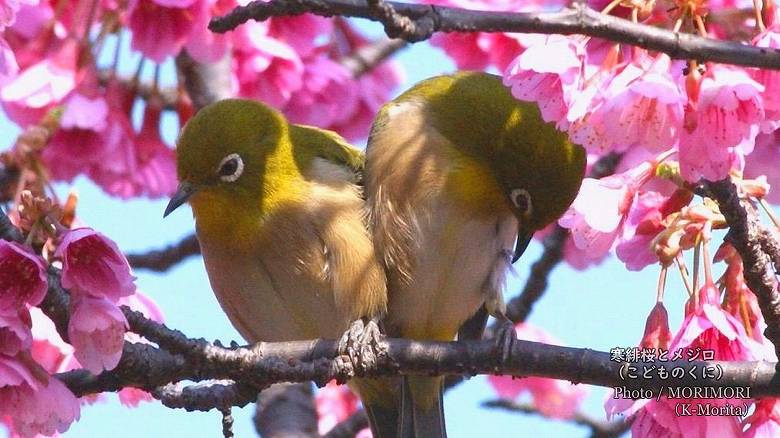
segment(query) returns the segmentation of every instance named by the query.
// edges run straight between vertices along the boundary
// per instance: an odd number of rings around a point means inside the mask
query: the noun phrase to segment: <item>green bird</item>
[[[249,342],[305,340],[319,338],[340,339],[352,322],[381,315],[386,309],[386,279],[365,223],[365,205],[359,183],[364,164],[364,154],[333,132],[289,123],[280,113],[260,103],[246,100],[230,99],[217,102],[199,111],[184,127],[177,142],[177,169],[180,183],[165,212],[166,216],[185,202],[190,202],[194,215],[197,235],[210,283],[222,308],[240,334]],[[360,385],[361,379],[353,379],[352,386]]]
[[[365,170],[367,199],[374,245],[384,265],[388,283],[388,307],[383,326],[389,336],[423,340],[452,341],[469,318],[476,318],[480,334],[489,313],[507,323],[502,291],[505,274],[526,247],[533,234],[560,217],[575,198],[584,174],[587,159],[584,149],[569,142],[566,135],[543,121],[537,105],[515,100],[497,75],[466,72],[432,78],[419,83],[380,109],[369,138]],[[368,411],[382,413],[378,437],[431,438],[446,436],[442,403],[442,377],[404,376],[401,383],[387,379],[361,398]],[[504,332],[515,339],[509,325]]]

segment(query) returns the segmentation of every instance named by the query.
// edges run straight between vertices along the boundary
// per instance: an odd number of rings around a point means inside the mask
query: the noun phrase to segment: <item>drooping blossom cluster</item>
[[[137,292],[128,262],[111,240],[90,228],[82,227],[71,229],[64,227],[60,220],[67,217],[63,210],[49,200],[35,197],[27,190],[21,194],[21,209],[12,217],[28,235],[25,243],[0,239],[0,419],[13,433],[23,437],[31,437],[40,434],[49,436],[66,430],[80,415],[80,400],[52,374],[82,367],[94,374],[115,368],[120,360],[126,336],[127,320],[118,305],[128,305],[145,313],[150,319],[161,320],[161,314],[150,300]],[[68,291],[69,313],[68,324],[59,331],[40,308],[50,288],[59,288],[54,279],[58,272],[62,288]],[[150,398],[148,394],[134,389],[125,389],[119,393],[120,401],[131,406]]]
[[[682,357],[691,357],[688,351],[713,351],[715,360],[734,361],[777,361],[773,347],[758,329],[764,324],[753,294],[745,285],[741,274],[741,261],[731,246],[724,244],[716,257],[727,261],[729,267],[720,282],[726,291],[726,301],[722,302],[718,286],[706,277],[704,283],[690,298],[685,307],[685,318],[676,334],[671,334],[666,310],[660,300],[649,314],[640,347],[673,352],[682,352]],[[630,400],[612,396],[606,402],[607,417],[611,418],[617,414],[632,418],[631,430],[634,437],[688,436],[711,436],[738,437],[749,436],[771,437],[780,432],[780,424],[773,410],[777,399],[763,399],[757,401],[754,413],[746,418],[724,415],[680,416],[676,405],[688,402],[691,412],[697,412],[705,405],[709,407],[721,407],[727,404],[753,403],[754,400],[737,399],[672,399],[664,395],[657,399]]]

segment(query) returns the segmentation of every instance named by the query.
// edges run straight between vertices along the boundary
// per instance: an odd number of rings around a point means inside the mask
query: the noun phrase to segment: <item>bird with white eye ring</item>
[[[203,108],[183,128],[177,143],[177,171],[180,183],[164,212],[165,217],[187,202],[192,206],[197,236],[210,284],[220,305],[238,332],[249,342],[274,342],[314,339],[342,339],[342,344],[360,347],[379,331],[373,319],[386,311],[386,279],[364,221],[364,203],[358,183],[364,167],[364,155],[334,132],[289,123],[281,113],[258,102],[235,99],[226,99]],[[348,383],[359,392],[371,385],[360,386],[366,379],[354,378]],[[369,327],[363,331],[352,327]]]

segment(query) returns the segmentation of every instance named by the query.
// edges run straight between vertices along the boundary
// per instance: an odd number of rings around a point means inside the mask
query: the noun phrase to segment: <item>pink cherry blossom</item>
[[[491,63],[489,52],[484,50],[480,43],[480,39],[487,34],[476,32],[468,33],[456,33],[450,34],[436,33],[430,40],[431,45],[442,49],[448,56],[452,58],[458,69],[465,70],[485,70]]]
[[[19,72],[19,67],[14,53],[7,41],[0,35],[0,85],[3,85],[9,82]]]
[[[627,217],[623,232],[622,241],[615,247],[617,257],[624,262],[629,270],[640,270],[648,265],[658,261],[657,257],[650,246],[655,236],[665,228],[661,222],[663,218],[660,208],[666,199],[656,192],[644,192],[639,194]]]
[[[87,294],[97,297],[105,297],[114,302],[120,298],[131,294],[135,291],[134,278],[131,274],[129,264],[114,242],[102,234],[89,228],[77,228],[66,233],[62,239],[54,255],[62,259],[63,263],[61,280],[64,287],[70,290],[71,294]]]
[[[11,391],[16,387],[23,386],[28,386],[34,389],[40,388],[40,382],[35,378],[30,370],[19,360],[10,356],[0,355],[0,401],[7,401]],[[5,414],[4,409],[9,405],[6,403],[0,403],[0,416]]]
[[[106,89],[106,98],[109,104],[107,119],[107,128],[100,134],[103,138],[104,154],[100,159],[92,162],[87,172],[89,177],[109,195],[128,198],[144,194],[145,185],[137,184],[137,180],[143,182],[142,175],[138,170],[138,154],[136,150],[137,146],[135,140],[136,134],[132,127],[129,115],[132,109],[135,96],[133,91],[125,87],[113,77],[108,83]]]
[[[143,123],[135,142],[136,149],[135,154],[136,160],[135,171],[128,177],[132,177],[137,188],[137,193],[153,198],[172,195],[178,185],[175,176],[175,156],[173,150],[164,143],[160,136],[160,123],[162,106],[153,102],[149,102],[145,109]]]
[[[349,71],[339,64],[331,60],[326,55],[320,55],[306,62],[305,69],[303,87],[294,93],[283,111],[292,122],[326,128],[345,122],[355,111],[358,99],[356,85]]]
[[[0,354],[10,356],[14,356],[22,350],[28,350],[32,345],[31,321],[29,313],[27,309],[22,309],[17,314],[0,312]]]
[[[80,93],[74,93],[67,99],[61,121],[61,128],[56,132],[43,152],[42,157],[53,178],[57,180],[70,181],[96,163],[101,163],[112,146],[112,142],[109,133],[114,127],[109,125],[107,118],[108,110],[108,105],[105,99],[100,96],[93,98],[88,97]]]
[[[700,290],[698,305],[691,301],[687,307],[687,316],[676,336],[669,343],[668,318],[666,312],[662,305],[656,305],[648,318],[641,346],[648,348],[663,348],[672,351],[689,348],[711,349],[715,351],[715,360],[751,360],[750,347],[744,347],[752,341],[746,338],[738,323],[721,309],[718,304],[718,290],[711,284],[707,284]],[[695,412],[699,404],[723,405],[729,400],[671,400],[664,396],[657,400],[617,400],[610,396],[605,406],[609,418],[619,411],[632,418],[632,437],[703,437],[708,436],[739,437],[741,428],[737,417],[700,416],[680,416],[676,414],[676,403],[691,403],[691,412]]]
[[[741,436],[738,417],[712,416],[677,416],[675,408],[677,403],[688,403],[692,405],[691,412],[695,410],[700,403],[717,404],[722,405],[726,402],[719,400],[698,400],[694,399],[680,400],[670,400],[662,396],[659,403],[654,400],[649,401],[635,415],[631,426],[632,438],[666,438],[705,437],[714,436],[726,438],[737,438]]]
[[[234,70],[238,79],[239,94],[244,97],[260,100],[277,108],[282,108],[289,100],[294,92],[300,89],[303,84],[304,65],[297,53],[288,45],[262,33],[262,27],[254,26],[241,26],[250,29],[243,30],[242,45],[244,49],[234,53]],[[237,29],[237,33],[243,29]]]
[[[706,283],[698,292],[698,303],[691,298],[686,306],[686,316],[680,328],[671,343],[670,350],[674,350],[690,348],[698,348],[715,351],[715,360],[739,361],[744,360],[766,360],[764,347],[748,336],[743,325],[720,306],[720,292],[714,284]]]
[[[126,305],[132,309],[140,312],[147,318],[160,323],[164,322],[164,316],[162,311],[156,303],[149,296],[138,290],[136,292],[128,296],[123,297],[118,301],[118,305]]]
[[[723,284],[725,288],[725,299],[723,305],[725,311],[741,322],[748,336],[757,342],[764,350],[757,354],[767,360],[775,360],[776,357],[773,346],[763,334],[766,328],[766,324],[758,304],[757,298],[747,285],[744,278],[744,269],[741,257],[729,243],[723,243],[714,256],[715,261],[725,261],[727,265],[726,271],[723,275]]]
[[[678,190],[672,196],[668,198],[654,191],[646,192],[640,192],[630,210],[623,228],[623,233],[618,244],[615,249],[617,257],[624,262],[629,270],[640,270],[649,265],[659,261],[657,256],[651,245],[658,234],[667,228],[663,221],[669,214],[679,211],[683,207],[689,204],[693,195],[689,190]]]
[[[331,126],[331,128],[350,140],[359,140],[367,137],[372,123],[380,107],[392,97],[392,93],[404,80],[404,73],[399,64],[393,61],[388,61],[375,68],[370,72],[361,76],[357,80],[357,104],[352,114],[347,118]]]
[[[16,14],[20,6],[20,0],[0,0],[0,30],[5,27],[12,25],[15,19]]]
[[[63,341],[56,329],[54,324],[39,308],[31,308],[30,312],[32,319],[32,330],[33,342],[30,353],[35,362],[44,368],[48,373],[53,374],[59,372],[68,371],[72,369],[81,367],[75,359],[73,355],[74,350],[73,346]]]
[[[489,67],[495,67],[500,71],[504,71],[514,58],[520,54],[530,38],[524,35],[501,33],[470,32],[472,33],[437,33],[431,39],[431,45],[441,48],[452,58],[458,68],[462,70],[483,70]],[[495,0],[429,0],[424,3],[476,10],[503,11],[512,12],[535,11],[544,8],[551,8],[556,9],[563,6],[563,3],[556,0],[549,1]]]
[[[128,25],[132,33],[132,48],[141,52],[146,56],[157,63],[161,63],[169,56],[175,55],[184,47],[193,31],[195,25],[203,23],[201,16],[207,13],[207,7],[206,0],[131,0],[128,7]]]
[[[310,14],[303,14],[298,16],[276,17],[271,20],[268,30],[268,35],[287,44],[292,48],[302,57],[307,57],[312,55],[318,41],[318,38],[324,35],[329,35],[333,30],[332,20]]]
[[[60,103],[74,88],[76,84],[76,64],[78,53],[78,47],[76,41],[65,41],[56,53],[24,69],[12,80],[3,86],[0,90],[0,97],[3,101],[12,102],[28,107],[37,109],[44,108],[50,105]]]
[[[148,402],[154,400],[152,396],[147,392],[137,388],[127,387],[120,390],[117,394],[120,402],[123,406],[131,408],[137,407],[141,402]]]
[[[780,127],[780,72],[768,69],[751,69],[751,77],[764,87],[762,97],[765,113],[765,118],[760,124],[762,132],[769,133]],[[778,33],[778,25],[776,24],[754,38],[753,44],[759,47],[764,47],[774,49],[780,48],[780,33]]]
[[[46,24],[50,22],[54,15],[53,9],[49,3],[33,0],[31,1],[22,1],[15,17],[13,25],[9,29],[15,36],[30,40],[40,34]],[[21,48],[14,46],[14,50]],[[56,25],[55,32],[57,32]]]
[[[628,64],[612,79],[602,95],[602,103],[586,117],[588,130],[572,133],[572,140],[594,153],[604,153],[615,150],[621,151],[634,146],[643,147],[656,153],[660,152],[676,144],[679,130],[682,126],[683,116],[683,107],[686,97],[670,74],[670,61],[667,55],[660,55],[656,58],[644,58]]]
[[[641,348],[645,348],[668,349],[672,338],[672,334],[669,327],[668,318],[668,313],[662,302],[658,302],[653,308],[646,319],[645,330],[640,345]]]
[[[38,305],[43,299],[47,290],[46,268],[42,259],[21,244],[0,239],[0,313],[7,314],[15,314],[26,305]]]
[[[47,382],[40,382],[37,389],[26,384],[10,387],[0,387],[0,416],[4,414],[11,418],[14,432],[23,437],[35,437],[41,435],[51,436],[58,432],[63,433],[68,429],[71,423],[79,419],[80,415],[80,406],[79,401],[67,387],[56,378],[50,377]]]
[[[553,379],[537,377],[516,378],[505,376],[496,376],[490,375],[487,380],[501,398],[515,399],[526,391],[530,393],[538,410],[544,415],[554,418],[571,418],[576,412],[588,392],[584,387],[574,385],[569,382]],[[531,325],[527,323],[520,323],[515,326],[518,339],[540,342],[553,345],[561,345],[561,342],[540,328]]]
[[[568,109],[568,105],[564,97],[564,90],[572,87],[578,81],[582,62],[581,57],[584,50],[581,40],[576,37],[565,37],[558,35],[550,35],[531,45],[508,66],[504,75],[504,84],[511,88],[512,93],[518,100],[537,102],[543,119],[548,122],[555,122],[560,129],[568,129],[568,122],[566,116]],[[552,52],[556,56],[549,56]]]
[[[740,157],[751,152],[755,138],[759,131],[759,124],[764,118],[763,101],[761,97],[764,87],[749,77],[744,70],[716,64],[710,67],[701,82],[695,109],[688,108],[684,127],[681,131],[679,147],[679,158],[682,176],[689,181],[694,182],[701,178],[712,180],[718,180],[727,176],[729,170]]]
[[[71,305],[71,316],[68,328],[68,333],[71,343],[75,349],[75,356],[81,365],[94,374],[98,374],[104,370],[110,370],[116,367],[121,357],[124,340],[124,335],[127,328],[127,322],[121,310],[114,304],[105,298],[98,298],[90,296],[78,296],[73,298]]]
[[[214,16],[219,16],[224,15],[237,6],[236,0],[207,0],[209,10],[197,17],[201,20],[193,24],[193,28],[188,41],[185,47],[188,53],[197,61],[203,63],[212,63],[222,59],[227,51],[231,46],[231,40],[230,35],[211,32],[207,26],[210,19]]]
[[[101,131],[105,128],[108,111],[108,105],[103,97],[99,97],[91,98],[80,93],[75,93],[68,98],[60,122],[60,127],[67,129],[73,128],[90,129],[97,131]]]
[[[346,419],[357,410],[359,401],[358,397],[345,385],[339,385],[335,381],[331,381],[324,387],[317,391],[315,401],[318,417],[318,430],[321,435],[325,434],[338,424]]]
[[[607,253],[620,235],[625,220],[632,207],[639,188],[652,176],[652,172],[655,166],[648,161],[634,168],[621,174],[609,176],[599,180],[591,178],[584,178],[579,194],[569,209],[558,221],[559,225],[572,230],[572,236],[577,247],[588,251],[594,259]]]
[[[780,399],[776,398],[766,398],[757,401],[753,414],[744,420],[744,424],[749,426],[742,436],[744,438],[772,438],[780,435]]]
[[[765,198],[770,202],[776,204],[780,204],[780,172],[778,172],[776,164],[780,158],[780,132],[776,131],[769,134],[760,134],[756,137],[755,146],[752,153],[746,157],[745,163],[744,174],[746,178],[756,178],[760,176],[766,176],[768,182],[771,188]]]

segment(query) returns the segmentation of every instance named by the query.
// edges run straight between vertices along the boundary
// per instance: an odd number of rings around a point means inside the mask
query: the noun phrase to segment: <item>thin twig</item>
[[[631,421],[622,420],[612,421],[611,422],[598,420],[580,412],[575,412],[569,421],[590,428],[592,438],[617,438],[626,432],[630,429]],[[501,409],[526,414],[542,416],[546,418],[551,418],[540,412],[534,405],[527,403],[519,403],[509,400],[499,399],[482,403],[482,407]]]
[[[232,416],[231,407],[227,407],[222,410],[222,432],[224,438],[234,438],[233,428],[233,424],[234,420]]]
[[[408,43],[401,39],[383,39],[358,48],[352,53],[340,59],[339,63],[352,73],[353,77],[357,78],[370,71],[388,58],[402,49],[408,47]]]
[[[323,438],[353,438],[359,432],[369,426],[368,418],[364,409],[361,408],[339,423],[326,433]]]
[[[556,12],[507,12],[477,11],[451,7],[385,1],[386,5],[392,7],[395,14],[407,17],[425,31],[411,34],[409,41],[419,41],[419,37],[434,32],[501,32],[559,34],[581,34],[627,44],[665,53],[675,59],[693,59],[703,62],[715,62],[780,70],[780,51],[773,49],[684,34],[627,20],[597,12],[580,3],[574,3],[569,7]],[[272,0],[267,2],[257,1],[236,8],[224,16],[213,18],[208,27],[215,32],[227,32],[252,19],[260,21],[277,16],[287,16],[311,13],[325,17],[336,16],[358,17],[383,22],[388,20],[363,0]]]
[[[131,266],[136,269],[146,269],[159,272],[165,271],[176,264],[190,256],[199,254],[200,250],[199,243],[195,235],[191,234],[180,241],[163,249],[153,250],[143,253],[126,255],[127,259]]]

